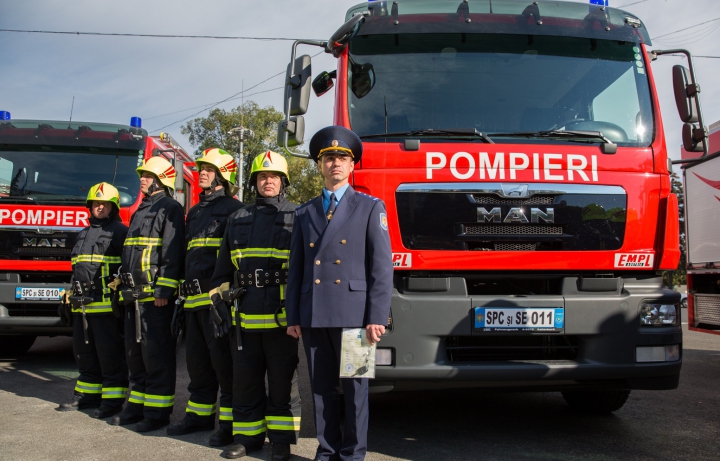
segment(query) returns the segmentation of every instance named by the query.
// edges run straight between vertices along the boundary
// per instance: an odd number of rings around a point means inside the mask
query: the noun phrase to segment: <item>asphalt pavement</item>
[[[578,413],[569,409],[559,393],[491,393],[470,389],[446,391],[402,392],[370,395],[369,461],[404,460],[720,460],[720,336],[685,331],[684,338],[684,360],[679,389],[670,391],[633,391],[624,407],[611,415],[597,416]],[[70,399],[77,376],[70,337],[40,338],[26,355],[16,360],[0,359],[0,460],[114,460],[118,459],[173,460],[220,459],[221,449],[206,446],[210,431],[169,438],[163,429],[145,435],[132,432],[132,426],[118,427],[88,417],[90,411],[56,412],[57,403]],[[305,361],[301,354],[301,393],[303,397],[303,417],[300,442],[293,448],[294,460],[313,459],[316,447]],[[188,395],[186,388],[188,380],[183,347],[178,351],[178,381],[173,423],[182,419]],[[260,452],[252,453],[248,460],[269,460],[270,454],[268,445]]]

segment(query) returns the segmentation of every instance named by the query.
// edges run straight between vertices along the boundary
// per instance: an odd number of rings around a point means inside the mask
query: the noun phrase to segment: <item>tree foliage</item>
[[[686,253],[686,240],[685,229],[684,206],[683,184],[679,177],[676,173],[672,173],[671,180],[672,193],[676,194],[678,198],[679,210],[680,240],[680,246],[681,256],[678,268],[672,271],[665,271],[663,275],[665,285],[671,288],[686,284],[686,265],[687,260]]]
[[[209,112],[207,117],[193,119],[181,128],[181,132],[186,135],[194,148],[196,158],[206,149],[215,147],[223,149],[237,156],[240,148],[238,138],[227,134],[231,129],[242,126],[254,131],[254,138],[244,141],[243,152],[243,200],[246,204],[255,201],[256,192],[248,180],[252,161],[256,156],[270,150],[284,155],[288,161],[291,184],[288,190],[288,200],[300,204],[318,195],[322,187],[322,179],[313,163],[309,160],[284,154],[277,144],[277,125],[283,118],[283,114],[271,106],[262,108],[252,101],[247,101],[242,105],[228,111],[216,108]]]

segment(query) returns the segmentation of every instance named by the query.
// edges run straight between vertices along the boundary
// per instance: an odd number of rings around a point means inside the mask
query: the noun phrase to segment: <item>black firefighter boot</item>
[[[291,455],[290,448],[290,444],[280,443],[273,443],[272,448],[271,461],[288,461]]]
[[[172,436],[184,435],[200,431],[206,431],[214,429],[215,423],[211,418],[206,421],[200,421],[186,417],[180,422],[181,423],[169,425],[167,429],[167,435]]]
[[[100,406],[100,401],[94,401],[96,402],[88,401],[87,399],[80,395],[75,394],[72,401],[59,404],[59,406],[55,409],[58,411],[73,411],[81,409],[92,408],[96,408]]]
[[[218,429],[210,438],[208,444],[212,447],[220,447],[232,444],[233,442],[233,437],[232,430],[229,426],[225,425],[220,425]]]
[[[118,413],[122,410],[122,406],[117,406],[101,405],[100,407],[94,410],[90,416],[93,418],[102,419],[110,417]]]

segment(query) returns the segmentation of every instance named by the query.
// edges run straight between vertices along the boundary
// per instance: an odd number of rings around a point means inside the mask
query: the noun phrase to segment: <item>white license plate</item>
[[[19,300],[50,300],[55,301],[60,300],[60,293],[65,289],[63,288],[55,287],[39,288],[16,287],[16,293],[15,298]]]
[[[512,308],[474,307],[474,329],[484,331],[562,331],[564,326],[564,308]]]

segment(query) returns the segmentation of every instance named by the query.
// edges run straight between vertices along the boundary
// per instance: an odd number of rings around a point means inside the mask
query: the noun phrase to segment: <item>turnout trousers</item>
[[[190,394],[185,417],[197,421],[199,425],[215,419],[215,413],[218,409],[216,404],[218,391],[220,388],[219,411],[219,425],[232,429],[232,404],[233,368],[230,341],[230,337],[215,338],[212,329],[209,309],[185,309],[186,329],[186,359],[190,382],[187,388]]]
[[[176,376],[176,339],[172,336],[170,328],[174,306],[174,299],[170,299],[165,307],[154,306],[154,300],[138,303],[141,317],[141,342],[136,342],[135,311],[134,303],[125,306],[125,347],[130,378],[132,386],[125,413],[129,415],[141,415],[145,418],[161,420],[169,418],[173,410]]]
[[[73,392],[81,398],[81,402],[85,403],[118,407],[123,406],[128,388],[127,365],[125,359],[121,323],[113,314],[87,315],[89,343],[85,345],[82,316],[73,314],[73,350],[80,374]]]
[[[367,449],[367,437],[369,416],[368,395],[368,378],[339,378],[342,328],[302,328],[302,338],[308,364],[315,412],[316,433],[319,444],[316,458],[325,461],[329,460],[358,461],[364,459]],[[345,417],[343,434],[340,430],[340,410],[338,390],[338,379],[343,387],[345,410]]]
[[[298,353],[298,340],[287,335],[285,328],[273,328],[260,332],[242,331],[243,349],[238,351],[235,341],[235,328],[231,330],[231,348],[233,356],[233,428],[234,442],[252,450],[261,448],[265,440],[266,432],[270,443],[296,444],[300,430],[301,404],[297,375]],[[267,392],[265,379],[267,373]]]

